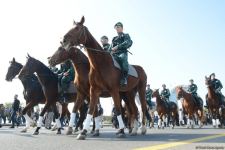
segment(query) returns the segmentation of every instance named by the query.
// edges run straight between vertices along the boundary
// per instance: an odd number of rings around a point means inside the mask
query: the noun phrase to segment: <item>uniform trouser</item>
[[[11,114],[12,126],[16,125],[15,124],[16,122],[18,124],[17,120],[17,116],[16,111],[13,111],[12,116]]]
[[[69,88],[69,84],[72,80],[71,77],[67,76],[63,76],[61,80],[61,87],[63,91],[65,91]]]
[[[123,77],[123,78],[127,78],[128,72],[128,57],[127,52],[123,52],[125,53],[115,54],[113,54],[113,56],[115,59],[119,64],[120,65]]]

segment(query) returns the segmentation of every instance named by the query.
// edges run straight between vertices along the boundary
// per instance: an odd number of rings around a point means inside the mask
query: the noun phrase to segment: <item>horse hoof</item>
[[[94,137],[99,137],[100,135],[99,130],[97,130],[91,135]]]
[[[125,133],[119,133],[118,135],[117,133],[117,138],[125,138],[126,137]]]
[[[72,127],[68,127],[66,134],[67,135],[72,135],[73,130]]]
[[[138,134],[136,132],[132,132],[131,131],[130,136],[136,136]]]
[[[174,129],[174,126],[171,128]]]
[[[85,140],[86,139],[86,135],[84,135],[80,133],[77,137],[77,140]]]
[[[38,132],[34,132],[33,135],[38,135],[40,133]]]
[[[50,130],[53,131],[58,130],[56,129],[58,128],[54,127]]]
[[[147,130],[141,132],[142,135],[146,135],[146,131]]]
[[[61,134],[61,131],[57,131],[56,135],[57,134]]]
[[[27,131],[27,129],[25,127],[22,131],[21,129],[21,133],[26,133]]]

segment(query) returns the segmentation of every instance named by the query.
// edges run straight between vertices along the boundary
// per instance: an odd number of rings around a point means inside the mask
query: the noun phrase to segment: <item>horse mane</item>
[[[55,77],[55,74],[51,71],[52,70],[45,65],[45,64],[40,61],[36,59],[31,57],[35,62],[38,66],[38,70],[39,68],[43,73],[44,71],[44,75],[50,78],[51,77]],[[41,75],[43,75],[42,73]]]

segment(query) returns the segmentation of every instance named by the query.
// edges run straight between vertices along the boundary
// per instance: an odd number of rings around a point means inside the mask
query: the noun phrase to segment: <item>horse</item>
[[[178,119],[178,108],[176,103],[171,101],[167,105],[164,99],[162,99],[159,93],[159,89],[155,90],[154,90],[152,94],[152,98],[156,97],[156,105],[157,103],[156,109],[158,113],[159,117],[158,124],[158,128],[161,128],[162,123],[163,124],[163,128],[162,126],[163,130],[166,123],[165,117],[170,118],[171,116],[172,120],[172,128],[174,128],[175,124],[175,123]]]
[[[60,46],[56,52],[50,57],[49,58],[49,62],[50,66],[54,66],[63,62],[69,59],[72,60],[75,70],[75,74],[76,74],[75,78],[74,83],[77,88],[77,99],[73,109],[73,111],[68,129],[66,133],[67,135],[72,134],[72,129],[75,116],[76,113],[81,104],[87,97],[89,101],[89,93],[90,87],[88,75],[90,69],[90,65],[87,57],[82,51],[77,48],[73,46],[71,47],[67,50],[61,46]],[[132,122],[132,119],[135,119],[137,115],[137,109],[136,107],[132,107],[132,108],[128,110],[131,117],[129,117],[129,122]],[[130,105],[132,106],[136,106],[129,100],[127,100],[127,95],[126,97],[125,93],[120,93],[121,98],[123,99],[127,106],[129,106],[128,108],[130,108]],[[100,94],[100,97],[111,97],[110,93],[106,91],[105,91]],[[96,131],[98,132],[100,127],[99,124],[98,118],[96,116],[95,121],[96,127]],[[135,125],[135,126],[131,132],[131,135],[136,135],[137,133],[137,125]],[[97,135],[98,133],[96,133],[92,135]]]
[[[142,113],[145,114],[146,110],[145,89],[147,81],[147,76],[143,68],[140,66],[135,65],[134,67],[137,71],[138,77],[128,76],[128,83],[126,87],[121,87],[119,83],[121,76],[121,71],[117,69],[114,65],[112,57],[108,52],[104,51],[97,41],[95,39],[88,30],[89,29],[85,26],[83,24],[85,20],[83,16],[80,22],[75,22],[74,20],[75,27],[68,31],[64,36],[63,41],[63,45],[66,50],[72,46],[77,46],[82,44],[87,52],[88,58],[90,65],[89,79],[90,87],[90,102],[89,111],[87,115],[86,120],[84,124],[84,128],[77,138],[80,139],[86,139],[87,129],[89,128],[93,112],[96,105],[101,92],[105,90],[109,91],[110,95],[112,96],[117,113],[117,117],[119,122],[119,130],[117,133],[118,137],[125,137],[124,128],[124,124],[121,115],[120,101],[120,97],[119,93],[120,91],[124,92],[136,90],[139,94],[142,106]],[[146,133],[145,115],[143,115],[142,124],[142,134]],[[136,93],[134,92],[130,97],[134,100]]]
[[[27,129],[30,127],[31,123],[34,123],[30,117],[29,116],[30,114],[29,110],[32,110],[33,107],[39,104],[45,104],[46,99],[45,98],[40,82],[39,83],[38,79],[35,74],[33,74],[29,76],[26,76],[20,79],[24,88],[23,94],[26,102],[26,105],[22,111],[22,115],[25,117],[26,121],[26,127],[20,131],[23,132],[27,132]],[[10,82],[18,75],[21,70],[23,66],[20,62],[19,64],[14,57],[11,62],[10,60],[10,65],[8,68],[8,70],[6,76],[6,81]],[[67,113],[68,117],[70,114],[68,108],[67,109],[68,104],[66,103],[61,103],[62,107],[62,112],[61,117],[64,117]],[[69,101],[70,102],[74,102],[74,98],[70,98]],[[77,127],[80,126],[81,122]]]
[[[33,122],[32,120],[27,113],[31,113],[29,111],[36,105],[45,103],[45,99],[44,94],[42,90],[41,86],[37,78],[33,73],[32,75],[24,76],[24,77],[20,79],[24,88],[23,94],[26,101],[26,105],[22,111],[22,114],[26,120],[26,126],[25,128],[20,131],[22,132],[27,132],[27,130]],[[10,60],[10,65],[8,68],[8,70],[6,76],[6,81],[12,81],[19,73],[23,66],[23,65],[17,62],[16,61],[14,57],[11,62]]]
[[[177,99],[183,98],[182,105],[184,113],[188,115],[187,125],[187,129],[188,127],[189,129],[191,124],[191,128],[194,128],[194,120],[195,114],[196,114],[199,120],[199,127],[200,129],[203,125],[203,118],[204,120],[203,111],[203,107],[202,105],[200,106],[197,105],[193,96],[192,95],[192,94],[186,92],[181,86],[177,86],[176,89]]]
[[[18,76],[18,77],[20,80],[24,79],[28,76],[32,75],[35,71],[37,74],[37,76],[44,94],[45,100],[45,105],[43,109],[40,114],[36,130],[35,129],[34,135],[40,134],[39,133],[39,129],[41,128],[43,121],[43,117],[46,111],[47,110],[51,107],[52,107],[56,120],[57,128],[58,126],[57,134],[61,134],[61,124],[59,120],[59,114],[56,106],[56,102],[57,102],[59,98],[58,95],[58,77],[46,66],[43,63],[36,59],[28,55],[26,64],[23,66]],[[73,93],[72,100],[75,101],[76,95],[76,93]]]
[[[222,122],[222,118],[219,112],[219,111],[221,107],[219,103],[219,100],[220,96],[214,91],[211,79],[211,75],[210,77],[205,76],[205,83],[207,87],[208,92],[207,95],[208,106],[209,112],[211,113],[212,117],[212,123],[214,128],[215,128],[220,125],[220,119]]]

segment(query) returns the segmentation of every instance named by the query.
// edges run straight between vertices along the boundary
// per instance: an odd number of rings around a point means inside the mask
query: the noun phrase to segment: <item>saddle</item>
[[[69,86],[67,90],[63,92],[66,94],[76,93],[77,91],[76,87],[73,81],[72,80],[69,84]],[[62,91],[62,89],[59,83],[58,84],[58,93],[61,93]]]
[[[202,107],[203,105],[203,101],[200,97],[196,95],[192,95],[194,98],[194,102],[198,107]]]
[[[134,77],[138,78],[138,75],[136,69],[131,65],[129,65],[128,68],[128,75],[130,75]],[[111,56],[114,64],[114,66],[120,70],[121,70],[121,68],[119,64],[114,58],[111,54]]]

